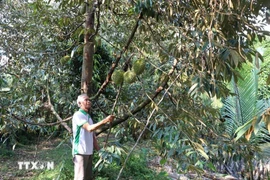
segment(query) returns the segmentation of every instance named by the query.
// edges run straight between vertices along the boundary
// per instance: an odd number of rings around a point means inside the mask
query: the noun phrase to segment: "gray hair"
[[[79,95],[77,99],[77,104],[79,108],[81,106],[81,102],[85,100],[84,99],[88,97],[88,95],[86,94],[83,94]]]

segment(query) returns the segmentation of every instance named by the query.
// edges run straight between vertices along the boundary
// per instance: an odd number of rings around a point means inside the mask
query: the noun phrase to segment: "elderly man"
[[[72,121],[73,137],[73,145],[72,150],[74,166],[74,180],[92,180],[92,155],[94,149],[99,150],[99,148],[96,137],[94,133],[96,129],[105,124],[113,121],[114,117],[113,115],[110,115],[98,123],[94,124],[88,112],[91,107],[91,103],[89,98],[87,94],[80,94],[77,99],[77,103],[80,109],[74,113]]]

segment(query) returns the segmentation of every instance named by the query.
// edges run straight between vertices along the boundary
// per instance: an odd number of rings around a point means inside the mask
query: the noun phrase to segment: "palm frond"
[[[233,77],[230,86],[231,91],[233,95],[225,99],[223,110],[222,111],[223,117],[225,117],[226,128],[226,132],[233,138],[237,140],[245,134],[250,137],[253,132],[257,135],[265,124],[261,124],[262,115],[265,113],[266,109],[270,107],[270,102],[268,103],[264,100],[258,100],[258,69],[254,68],[250,70],[244,71],[240,73],[243,78],[235,82]]]

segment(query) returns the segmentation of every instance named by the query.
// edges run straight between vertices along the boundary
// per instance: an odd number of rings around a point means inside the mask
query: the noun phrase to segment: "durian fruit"
[[[71,56],[67,55],[65,56],[60,59],[60,63],[63,65],[67,63],[70,59],[70,57]]]
[[[135,61],[134,62],[132,66],[132,70],[137,74],[135,75],[139,75],[142,74],[145,68],[145,60],[143,59],[139,59]]]
[[[129,70],[125,72],[124,75],[124,82],[130,84],[136,81],[136,76],[135,72]]]
[[[117,85],[119,85],[123,82],[124,78],[123,79],[124,71],[122,70],[115,70],[112,75],[112,77],[111,77],[113,82]]]

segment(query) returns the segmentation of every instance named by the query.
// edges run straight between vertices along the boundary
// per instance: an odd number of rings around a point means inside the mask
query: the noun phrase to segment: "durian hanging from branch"
[[[137,59],[139,60],[135,60],[133,63],[132,67],[132,71],[136,73],[136,75],[139,75],[143,73],[145,69],[145,60],[143,59]]]
[[[146,63],[144,59],[138,59],[133,62],[131,70],[129,70],[125,72],[122,70],[117,70],[113,72],[112,77],[111,76],[113,82],[117,85],[119,85],[123,83],[131,84],[135,82],[136,80],[136,76],[142,74],[144,72]]]
[[[112,75],[112,77],[111,77],[113,82],[117,85],[121,85],[123,83],[124,77],[125,76],[123,76],[125,72],[122,70],[115,70]]]
[[[136,80],[136,73],[131,70],[129,70],[125,72],[124,75],[124,82],[128,84],[131,84],[135,82]]]

